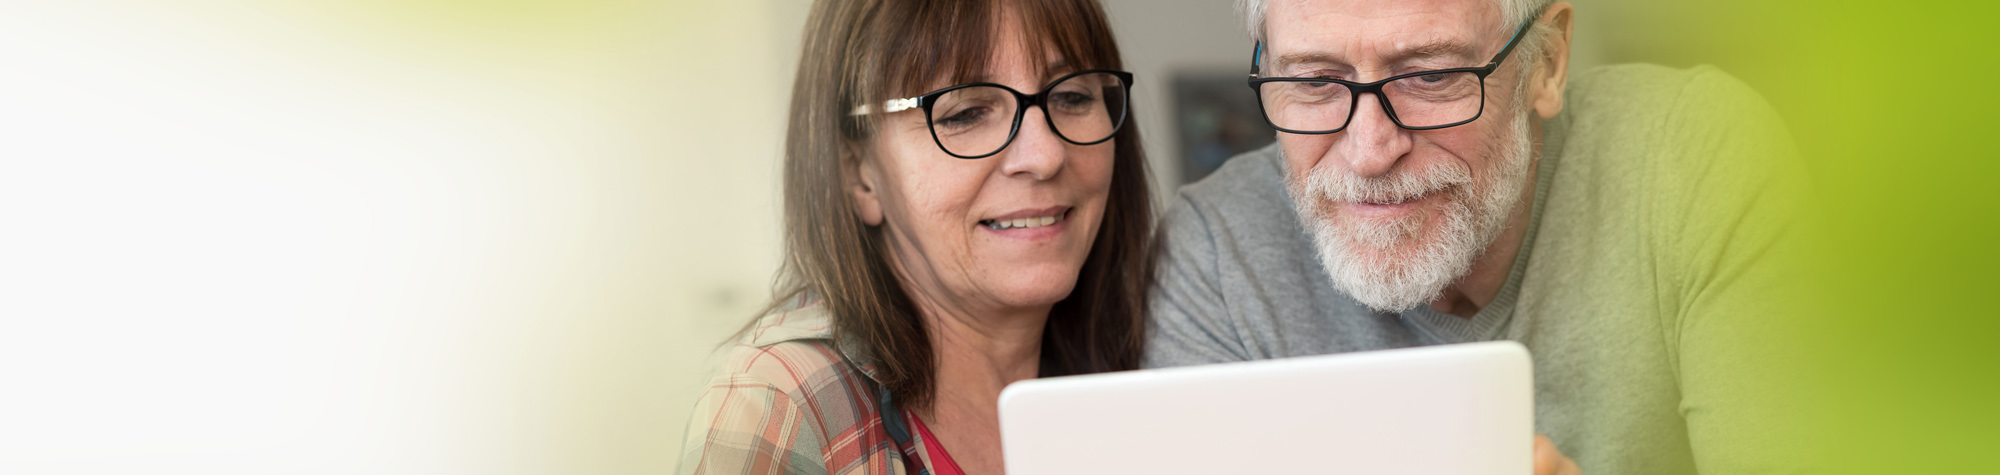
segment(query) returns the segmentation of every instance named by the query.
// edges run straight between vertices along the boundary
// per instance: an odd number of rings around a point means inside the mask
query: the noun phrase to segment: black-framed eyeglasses
[[[920,108],[925,112],[929,130],[938,146],[952,156],[964,159],[984,158],[998,153],[1015,139],[1028,106],[1040,106],[1052,131],[1064,141],[1079,145],[1093,145],[1110,140],[1126,121],[1133,74],[1125,71],[1095,69],[1076,72],[1051,81],[1038,93],[1031,95],[995,83],[968,83],[944,88],[915,97],[890,100],[879,105],[863,105],[850,112],[851,116],[879,113],[891,113]]]
[[[1362,94],[1373,93],[1388,117],[1399,127],[1412,130],[1428,130],[1452,127],[1472,122],[1482,115],[1485,98],[1484,79],[1498,68],[1533,24],[1532,20],[1523,24],[1501,50],[1484,66],[1423,71],[1399,75],[1369,83],[1358,83],[1325,77],[1263,78],[1259,76],[1262,43],[1257,43],[1248,84],[1258,96],[1260,109],[1268,124],[1279,131],[1296,134],[1328,134],[1340,132],[1349,124]]]

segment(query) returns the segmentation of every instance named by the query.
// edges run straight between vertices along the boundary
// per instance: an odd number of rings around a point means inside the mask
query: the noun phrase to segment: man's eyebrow
[[[1320,52],[1298,52],[1284,54],[1277,58],[1274,65],[1278,68],[1282,68],[1302,64],[1316,63],[1339,64],[1346,64],[1334,55]]]
[[[1427,42],[1392,53],[1384,58],[1388,63],[1399,63],[1414,60],[1442,58],[1462,60],[1466,67],[1485,66],[1481,64],[1468,64],[1474,61],[1475,48],[1471,44],[1449,40],[1437,40]],[[1281,55],[1277,60],[1275,66],[1282,68],[1300,64],[1321,63],[1352,66],[1337,55],[1321,52],[1298,52]]]
[[[1405,61],[1415,59],[1452,58],[1461,59],[1467,62],[1474,61],[1475,48],[1471,44],[1449,40],[1438,40],[1429,42],[1394,53],[1388,58],[1393,62]],[[1482,66],[1484,65],[1475,65],[1467,64],[1467,66]]]

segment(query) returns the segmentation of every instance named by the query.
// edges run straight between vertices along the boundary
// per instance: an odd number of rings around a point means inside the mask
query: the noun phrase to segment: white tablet
[[[1357,474],[1471,474],[1526,475],[1532,472],[1533,407],[1531,362],[1527,350],[1515,342],[1486,342],[1022,381],[1009,386],[1000,396],[999,409],[1004,461],[1009,475],[1140,473],[1153,474],[1320,473]]]

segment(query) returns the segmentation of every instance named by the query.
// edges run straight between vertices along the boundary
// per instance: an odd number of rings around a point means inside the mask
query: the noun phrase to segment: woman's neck
[[[1036,377],[1039,372],[1042,334],[1047,318],[1047,308],[1005,315],[978,316],[956,311],[925,311],[924,317],[935,359],[933,377],[935,401],[930,408],[916,408],[923,414],[933,412],[924,409],[972,410],[979,413],[995,413],[999,391],[1012,382]]]
[[[969,475],[995,475],[1003,473],[997,409],[999,392],[1009,383],[1036,377],[1039,372],[1042,334],[1053,304],[1026,308],[1013,307],[982,299],[953,295],[926,266],[906,266],[900,253],[891,253],[891,263],[922,319],[933,353],[932,399],[926,404],[905,406],[927,426],[956,464]],[[901,244],[891,233],[892,243]]]
[[[946,377],[978,387],[989,386],[1000,387],[1018,380],[1033,378],[1038,374],[1042,333],[1047,320],[1047,308],[1013,314],[978,317],[955,313],[931,314],[939,316],[926,319],[937,363],[936,372],[941,388],[946,388]]]
[[[998,474],[1001,468],[997,408],[998,394],[1010,383],[1036,377],[1039,371],[1042,333],[1047,320],[1049,307],[1013,312],[992,312],[982,315],[944,309],[919,301],[935,355],[933,400],[927,405],[909,407],[932,430],[957,464],[969,474]]]

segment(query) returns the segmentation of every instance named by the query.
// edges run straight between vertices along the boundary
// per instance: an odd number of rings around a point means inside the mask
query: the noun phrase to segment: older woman
[[[784,170],[788,266],[781,272],[782,298],[732,346],[696,406],[687,434],[681,473],[1001,473],[996,396],[1010,382],[1034,377],[1135,369],[1142,349],[1144,296],[1151,276],[1149,195],[1137,132],[1128,123],[1130,74],[1124,72],[1103,12],[1093,0],[820,0],[808,23],[791,109]]]

